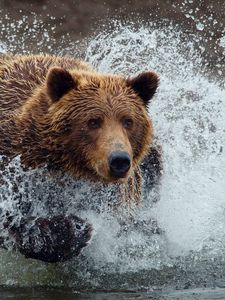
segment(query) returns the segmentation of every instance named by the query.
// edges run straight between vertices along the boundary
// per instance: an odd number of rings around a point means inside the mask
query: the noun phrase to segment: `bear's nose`
[[[120,178],[125,177],[126,174],[129,169],[130,169],[131,161],[130,157],[128,153],[123,151],[115,151],[113,152],[112,152],[108,159],[111,176],[115,177],[116,178]]]

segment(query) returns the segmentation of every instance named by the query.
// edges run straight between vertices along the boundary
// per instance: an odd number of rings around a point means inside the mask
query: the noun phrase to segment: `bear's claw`
[[[24,255],[28,258],[36,259],[47,262],[60,262],[65,261],[79,254],[83,247],[85,247],[90,240],[92,235],[92,226],[84,220],[72,215],[68,216],[59,215],[57,216],[46,218],[30,218],[27,220],[21,222],[19,227],[11,227],[10,232],[15,239],[15,247]]]

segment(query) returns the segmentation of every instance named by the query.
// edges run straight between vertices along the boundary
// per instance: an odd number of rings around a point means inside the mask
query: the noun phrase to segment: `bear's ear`
[[[65,93],[72,89],[76,87],[76,83],[71,74],[66,70],[58,67],[55,67],[49,70],[47,77],[47,93],[48,95],[52,100],[54,102],[58,101]]]
[[[128,78],[127,81],[128,85],[141,97],[144,102],[146,106],[148,105],[150,100],[154,95],[159,84],[159,77],[156,73],[149,71],[147,71],[140,74],[133,78]]]

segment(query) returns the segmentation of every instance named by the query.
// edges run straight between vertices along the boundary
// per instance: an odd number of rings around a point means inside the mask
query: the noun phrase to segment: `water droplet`
[[[220,40],[219,46],[220,45],[221,47],[225,47],[225,36],[223,36]]]
[[[204,29],[204,24],[200,22],[196,24],[196,28],[201,31]]]

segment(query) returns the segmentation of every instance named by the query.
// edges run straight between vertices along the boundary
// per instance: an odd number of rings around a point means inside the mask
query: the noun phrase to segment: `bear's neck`
[[[47,114],[48,108],[50,105],[48,98],[44,94],[37,91],[34,95],[23,104],[21,108],[14,111],[5,118],[0,124],[0,154],[8,157],[11,159],[17,155],[21,155],[21,161],[26,163],[25,165],[28,167],[34,167],[39,166],[43,164],[42,162],[48,154],[48,150],[46,146],[44,132],[47,132],[47,120],[44,119]],[[9,138],[7,137],[9,134]]]

